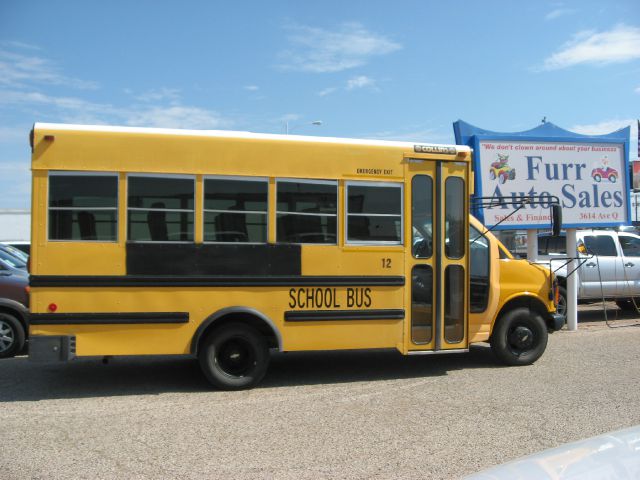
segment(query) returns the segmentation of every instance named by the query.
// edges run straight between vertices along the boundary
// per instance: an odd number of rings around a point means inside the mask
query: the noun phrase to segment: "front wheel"
[[[22,350],[25,342],[25,330],[19,320],[14,316],[7,313],[0,313],[0,358],[9,358],[14,356]]]
[[[528,365],[534,363],[545,351],[548,339],[547,327],[541,316],[525,307],[521,307],[510,311],[502,315],[498,320],[490,339],[492,350],[501,361],[508,365]]]
[[[211,384],[222,390],[238,390],[252,388],[260,382],[266,373],[269,362],[269,349],[263,336],[250,326],[240,323],[224,325],[210,333],[204,340],[199,353],[199,363],[204,374]]]

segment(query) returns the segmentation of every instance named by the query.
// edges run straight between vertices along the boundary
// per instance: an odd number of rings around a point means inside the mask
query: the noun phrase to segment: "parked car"
[[[601,182],[602,179],[608,179],[611,183],[615,183],[619,175],[616,169],[609,167],[604,168],[600,167],[593,169],[591,175],[593,179],[597,182]]]
[[[580,266],[575,273],[578,279],[578,300],[601,300],[602,298],[615,300],[619,308],[633,310],[640,306],[640,236],[631,233],[608,230],[586,230],[577,232],[577,242],[586,253],[576,253]],[[565,263],[567,262],[566,239],[564,235],[555,238],[542,234],[538,240],[538,262],[550,264],[555,272],[560,284],[560,300],[558,308],[559,313],[566,313],[566,281],[569,270]]]
[[[0,258],[0,358],[12,357],[21,352],[25,344],[28,327],[28,285],[29,279],[26,269],[20,268]]]

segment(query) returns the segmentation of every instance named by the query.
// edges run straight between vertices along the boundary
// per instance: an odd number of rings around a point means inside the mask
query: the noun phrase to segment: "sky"
[[[634,146],[640,114],[640,4],[639,0],[519,1],[514,0],[388,1],[183,1],[0,0],[0,192],[0,209],[30,209],[30,163],[29,132],[34,122],[45,122],[227,130],[293,134],[442,143],[454,143],[452,123],[459,119],[485,129],[506,132],[529,130],[545,119],[563,128],[583,134],[608,133],[631,124]],[[631,161],[638,153],[631,147]]]

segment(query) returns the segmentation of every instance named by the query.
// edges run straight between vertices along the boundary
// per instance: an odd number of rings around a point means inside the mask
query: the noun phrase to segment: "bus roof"
[[[33,131],[61,131],[115,133],[124,133],[169,136],[191,136],[223,138],[271,140],[352,145],[394,147],[413,150],[416,146],[443,147],[455,148],[457,153],[472,152],[468,146],[461,145],[439,144],[416,140],[415,142],[366,139],[360,139],[329,137],[274,134],[257,133],[245,131],[211,130],[200,130],[157,128],[119,126],[97,125],[86,125],[43,123],[34,123]]]

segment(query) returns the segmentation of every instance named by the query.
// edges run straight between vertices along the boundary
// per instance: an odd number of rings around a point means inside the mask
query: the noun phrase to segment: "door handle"
[[[596,265],[596,263],[592,262],[590,262],[586,264],[586,267],[590,268],[594,268]]]
[[[634,266],[634,263],[630,262],[628,262],[624,264],[624,266],[629,268]]]

